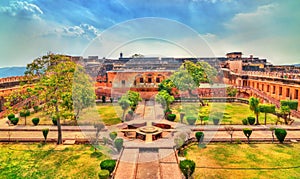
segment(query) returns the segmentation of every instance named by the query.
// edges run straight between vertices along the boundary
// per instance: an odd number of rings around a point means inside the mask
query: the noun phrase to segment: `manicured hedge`
[[[123,139],[121,138],[119,138],[114,141],[115,146],[118,151],[119,152],[120,152],[123,146]]]
[[[255,121],[255,117],[248,117],[247,120],[250,125],[254,125]]]
[[[38,118],[34,118],[33,117],[32,122],[35,126],[39,124],[40,119]]]
[[[204,137],[204,133],[202,132],[196,132],[195,137],[196,137],[198,142],[201,143],[203,141]]]
[[[190,178],[194,172],[195,170],[195,166],[196,168],[195,162],[191,160],[183,160],[182,162],[181,160],[179,166],[182,172],[186,178]]]
[[[186,116],[186,119],[189,125],[194,125],[197,119],[197,118],[192,116],[188,116],[187,118]]]
[[[108,179],[110,174],[111,173],[107,170],[100,170],[98,173],[98,175],[99,179]]]
[[[280,102],[281,106],[290,106],[288,107],[292,110],[297,110],[298,106],[298,101],[296,100],[281,100]]]
[[[14,114],[13,114],[10,114],[6,117],[10,120],[16,117],[15,116]]]
[[[287,131],[284,129],[276,128],[275,131],[276,138],[278,139],[280,143],[283,143],[287,134]]]
[[[172,121],[174,121],[176,118],[176,114],[168,114],[167,119],[167,120]]]
[[[105,160],[100,163],[100,166],[101,170],[108,170],[110,174],[114,171],[116,165],[116,161],[114,160],[113,160],[107,159],[109,160]]]
[[[10,120],[12,124],[17,125],[19,121],[19,118],[13,118]]]
[[[114,141],[117,136],[117,132],[111,132],[110,131],[109,136],[111,139],[112,140]]]

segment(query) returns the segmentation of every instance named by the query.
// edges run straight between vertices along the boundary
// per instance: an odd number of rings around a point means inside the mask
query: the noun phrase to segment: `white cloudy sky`
[[[154,0],[150,1],[142,0],[87,0],[8,0],[0,2],[0,55],[0,67],[11,66],[24,66],[35,58],[50,52],[74,55],[96,55],[108,57],[116,57],[121,50],[126,57],[136,53],[148,55],[177,56],[186,56],[190,54],[198,56],[224,56],[227,52],[236,51],[242,51],[246,57],[251,54],[268,60],[276,64],[291,64],[300,62],[299,52],[300,44],[300,1],[294,0],[211,0]],[[146,17],[158,17],[179,24],[174,26],[165,23],[142,28],[131,22],[134,19]],[[115,36],[111,35],[100,45],[95,47],[92,40],[110,30],[126,21],[130,21],[130,28],[125,29]],[[120,38],[126,38],[129,43],[121,47],[116,46],[108,52],[102,49],[114,46]],[[151,34],[157,41],[144,39],[135,41],[131,38],[144,36]],[[94,48],[99,48],[98,54],[88,54],[91,43]],[[206,49],[201,45],[206,41],[212,52],[207,53]],[[161,33],[170,35],[164,40],[158,40]],[[203,40],[199,43],[195,34],[199,34]],[[183,27],[190,28],[191,33],[186,33]],[[184,45],[185,50],[183,50],[174,44]],[[191,49],[192,53],[186,53]]]

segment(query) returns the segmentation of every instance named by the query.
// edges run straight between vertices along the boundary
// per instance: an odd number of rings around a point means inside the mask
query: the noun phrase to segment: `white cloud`
[[[81,24],[78,26],[74,26],[64,27],[63,29],[57,30],[57,31],[61,33],[61,35],[65,36],[74,37],[81,37],[88,40],[92,40],[93,39],[99,35],[99,33],[98,29],[91,25],[87,24]]]
[[[37,5],[30,3],[29,3],[26,1],[13,1],[8,5],[10,6],[0,7],[0,12],[4,13],[11,16],[16,17],[16,16],[24,18],[38,18],[41,14],[42,16],[43,12]]]

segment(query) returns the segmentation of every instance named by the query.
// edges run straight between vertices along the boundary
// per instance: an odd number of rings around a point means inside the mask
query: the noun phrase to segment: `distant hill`
[[[3,67],[5,68],[0,68],[0,78],[2,78],[14,76],[23,76],[25,71],[26,71],[26,67]]]

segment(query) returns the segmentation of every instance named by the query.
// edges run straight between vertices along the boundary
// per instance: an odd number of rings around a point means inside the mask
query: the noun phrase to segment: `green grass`
[[[251,145],[243,144],[210,144],[205,148],[200,148],[196,145],[193,145],[188,148],[186,158],[190,159],[195,161],[197,167],[207,167],[228,168],[226,169],[218,169],[196,168],[194,175],[195,178],[300,178],[300,168],[283,169],[279,170],[280,167],[292,167],[299,166],[300,156],[300,144],[249,144]],[[243,168],[238,170],[227,169],[229,168]]]
[[[44,145],[38,144],[0,144],[0,178],[4,179],[13,178],[26,178],[30,179],[51,178],[98,178],[97,173],[100,169],[99,165],[101,161],[108,158],[106,155],[101,155],[100,151],[104,153],[104,149],[95,153],[93,148],[89,145],[60,146],[49,144]]]
[[[120,117],[122,117],[122,113],[123,111],[119,105],[115,105],[108,103],[110,104],[103,104],[97,105],[97,109],[100,115],[100,119],[107,125],[114,125],[120,123],[121,123],[121,121]]]
[[[209,106],[199,107],[199,103],[184,103],[183,105],[180,103],[176,103],[171,106],[172,111],[177,115],[176,121],[179,121],[179,112],[183,110],[186,114],[186,116],[191,115],[192,115],[196,116],[200,110],[200,114],[207,116],[214,112],[223,112],[223,118],[221,122],[221,124],[242,124],[242,119],[249,117],[247,116],[251,116],[255,117],[255,116],[251,110],[249,109],[249,105],[240,103],[209,103]],[[267,124],[274,124],[277,120],[277,116],[276,116],[272,114],[267,114]],[[264,124],[264,113],[259,114],[259,120],[261,124]],[[209,124],[213,124],[213,122],[211,121],[205,121]],[[198,120],[197,123],[200,124],[200,120]]]

